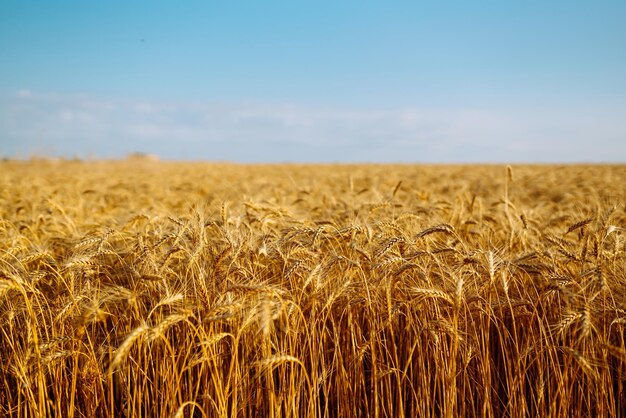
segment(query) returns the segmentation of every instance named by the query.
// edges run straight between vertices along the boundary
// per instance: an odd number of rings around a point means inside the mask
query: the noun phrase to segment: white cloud
[[[76,123],[74,122],[83,123],[88,123],[94,120],[94,116],[89,112],[73,109],[65,109],[60,110],[58,114],[58,119],[63,122]]]
[[[120,157],[130,152],[141,151],[160,154],[164,158],[182,158],[248,161],[413,161],[421,162],[560,161],[626,161],[626,110],[618,107],[527,109],[406,108],[368,109],[301,106],[293,104],[244,103],[236,104],[105,100],[84,96],[44,95],[24,90],[14,95],[0,96],[0,111],[2,115],[0,153],[5,155],[26,156],[32,153],[46,152],[61,155],[93,155],[103,157]]]
[[[145,102],[142,102],[135,104],[132,106],[132,110],[139,113],[152,113],[156,111],[157,110],[155,106],[153,104]]]

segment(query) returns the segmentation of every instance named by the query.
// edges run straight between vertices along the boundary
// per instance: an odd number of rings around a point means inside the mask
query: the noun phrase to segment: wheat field
[[[0,163],[0,415],[10,417],[308,417],[570,417],[626,416],[626,388],[626,166],[597,166],[252,165],[155,162],[5,161]]]

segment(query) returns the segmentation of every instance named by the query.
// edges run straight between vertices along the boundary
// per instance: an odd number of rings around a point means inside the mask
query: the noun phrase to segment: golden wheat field
[[[0,415],[11,417],[187,417],[502,417],[625,416],[626,406],[626,166],[601,166],[248,165],[151,162],[7,161],[0,163]]]

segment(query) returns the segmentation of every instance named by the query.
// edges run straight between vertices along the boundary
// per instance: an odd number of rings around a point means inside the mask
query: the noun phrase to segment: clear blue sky
[[[0,1],[0,155],[22,157],[39,154],[91,157],[119,157],[133,151],[155,152],[164,158],[251,161],[560,162],[599,161],[626,162],[626,1],[443,1],[439,2],[297,1],[220,2],[212,1],[104,1]]]

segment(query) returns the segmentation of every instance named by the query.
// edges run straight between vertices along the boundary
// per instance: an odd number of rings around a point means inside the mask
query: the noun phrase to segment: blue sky
[[[46,2],[3,0],[0,4],[0,155],[18,157],[42,154],[99,158],[121,157],[132,151],[152,152],[169,159],[229,160],[243,162],[317,161],[380,162],[626,162],[626,1],[448,1],[434,2],[302,1],[224,2],[208,1]]]

